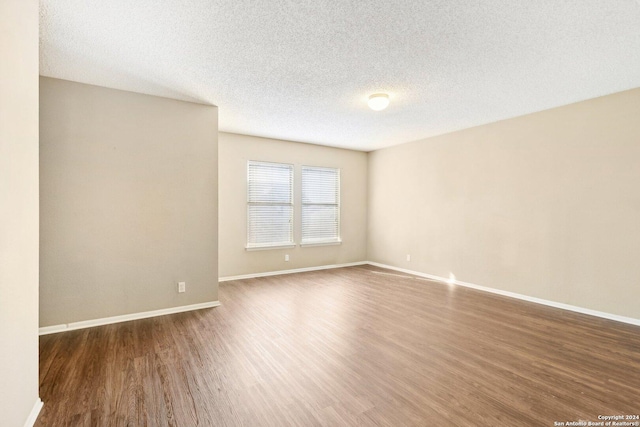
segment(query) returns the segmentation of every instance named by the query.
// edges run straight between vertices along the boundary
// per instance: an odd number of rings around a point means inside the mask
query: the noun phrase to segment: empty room
[[[640,426],[640,0],[488,1],[246,1],[0,0],[0,427],[101,426]]]

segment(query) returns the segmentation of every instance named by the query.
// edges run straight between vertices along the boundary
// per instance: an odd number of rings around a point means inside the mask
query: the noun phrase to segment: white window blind
[[[247,236],[247,249],[293,245],[293,165],[276,163],[248,161],[248,193],[247,216],[248,221]]]
[[[302,244],[340,243],[340,170],[332,168],[302,166]]]

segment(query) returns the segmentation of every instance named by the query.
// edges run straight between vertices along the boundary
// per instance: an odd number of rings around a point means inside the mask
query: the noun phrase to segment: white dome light
[[[382,93],[376,93],[378,94],[373,94],[369,96],[368,105],[372,110],[376,111],[380,111],[385,109],[389,104],[389,95]]]

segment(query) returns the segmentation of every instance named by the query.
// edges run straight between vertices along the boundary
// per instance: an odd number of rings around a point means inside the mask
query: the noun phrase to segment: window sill
[[[300,244],[301,247],[305,247],[324,246],[341,245],[342,241],[343,240],[336,240],[338,241],[332,240],[334,241],[330,241],[322,242],[323,241],[317,242],[304,242]]]
[[[297,245],[294,243],[290,243],[292,244],[269,245],[253,246],[245,246],[245,250],[248,251],[258,251],[262,250],[281,249],[293,248]]]

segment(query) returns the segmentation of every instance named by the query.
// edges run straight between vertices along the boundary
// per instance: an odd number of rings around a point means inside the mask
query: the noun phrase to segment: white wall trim
[[[282,249],[295,248],[296,244],[294,242],[290,244],[268,245],[263,245],[245,246],[245,250],[248,251],[256,251],[269,250]]]
[[[75,322],[64,324],[43,327],[39,328],[39,335],[44,335],[61,332],[98,326],[128,321],[177,313],[215,307],[220,305],[220,301],[210,301],[212,302],[201,303],[156,310],[143,312],[134,313],[116,316]]]
[[[25,422],[24,427],[33,427],[41,410],[43,406],[43,401],[39,398],[37,398],[28,417]]]
[[[341,245],[343,240],[339,239],[338,240],[328,241],[307,242],[301,242],[300,245],[302,247],[307,247],[326,246]]]
[[[309,267],[287,270],[282,270],[267,272],[234,276],[223,277],[219,278],[219,282],[224,282],[228,281],[246,279],[263,277],[279,275],[305,272],[321,270],[338,268],[362,265],[369,263],[366,261],[359,261],[361,262],[356,262],[340,264],[319,266],[313,267]]]
[[[39,328],[39,335],[43,335],[116,323],[170,314],[220,306],[220,301],[212,301],[206,303],[202,303],[157,310],[89,320],[49,326]],[[629,324],[640,326],[640,319],[622,316],[567,304],[488,287],[456,280],[452,282],[457,285],[539,304],[607,319]],[[393,266],[371,261],[363,261],[349,263],[292,269],[225,277],[219,278],[219,282],[272,276],[330,269],[363,265],[370,265],[404,273],[444,283],[450,283],[450,279],[416,271]],[[38,414],[43,403],[38,399],[40,406],[37,410]]]
[[[604,312],[549,300],[529,296],[508,291],[482,286],[471,283],[456,280],[452,282],[448,279],[442,277],[388,265],[375,262],[368,261],[367,264],[378,267],[388,269],[405,273],[439,282],[450,283],[482,291],[518,299],[561,309],[589,315],[634,325],[640,326],[640,319],[632,318]]]

